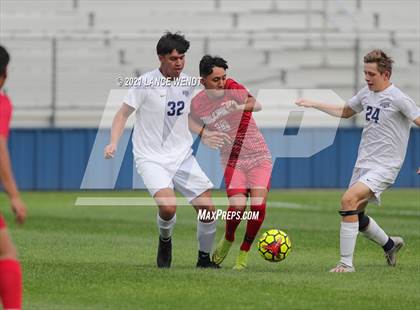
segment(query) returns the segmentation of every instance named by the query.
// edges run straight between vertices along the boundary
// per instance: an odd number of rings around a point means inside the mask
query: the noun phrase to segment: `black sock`
[[[392,239],[390,238],[388,238],[388,240],[384,246],[383,245],[383,250],[386,252],[392,249],[394,245],[394,243]]]

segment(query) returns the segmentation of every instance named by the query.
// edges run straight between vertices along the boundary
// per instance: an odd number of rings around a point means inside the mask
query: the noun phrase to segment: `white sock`
[[[167,221],[162,219],[159,215],[159,212],[157,215],[157,224],[159,231],[160,236],[164,239],[169,239],[172,235],[172,231],[174,226],[176,222],[176,214],[169,220]]]
[[[213,244],[216,233],[216,220],[213,221],[208,223],[200,222],[202,221],[197,221],[197,237],[199,244],[199,250],[206,253],[210,253],[212,249]]]
[[[369,223],[366,229],[362,232],[366,238],[367,238],[375,242],[381,246],[384,246],[387,242],[389,238],[389,237],[383,230],[376,222],[373,218],[369,217]]]
[[[358,232],[359,222],[341,222],[340,235],[340,250],[341,262],[351,267],[353,266],[353,256]]]

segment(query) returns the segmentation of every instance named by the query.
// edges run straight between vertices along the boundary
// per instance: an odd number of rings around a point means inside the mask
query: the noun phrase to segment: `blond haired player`
[[[357,113],[365,113],[365,123],[359,147],[358,155],[349,187],[342,197],[340,214],[342,218],[340,233],[340,253],[341,259],[337,266],[333,268],[330,272],[354,272],[353,257],[357,236],[359,231],[383,248],[387,264],[391,266],[396,266],[396,254],[404,244],[404,240],[400,237],[389,237],[372,217],[365,215],[365,209],[369,201],[379,204],[381,193],[393,184],[398,175],[405,157],[408,142],[411,122],[420,127],[420,108],[406,95],[390,81],[393,60],[381,50],[373,50],[364,57],[364,73],[367,86],[358,92],[344,107],[301,98],[296,101],[297,105],[305,107],[315,108],[336,117],[347,118],[351,117]]]

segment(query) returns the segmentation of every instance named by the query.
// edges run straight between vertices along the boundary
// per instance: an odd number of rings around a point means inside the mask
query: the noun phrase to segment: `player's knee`
[[[175,217],[176,211],[176,206],[172,205],[173,206],[165,205],[161,205],[163,206],[159,206],[159,214],[161,218],[165,220],[169,220],[173,218],[174,215]]]
[[[229,199],[229,204],[231,208],[233,208],[238,211],[244,211],[246,207],[246,202],[247,198],[245,195],[239,194],[237,195],[231,196]]]
[[[358,214],[359,224],[359,231],[361,231],[361,232],[366,230],[368,225],[369,225],[369,221],[370,221],[368,216],[366,216],[364,212],[362,212]]]
[[[251,205],[265,205],[265,197],[251,197]]]
[[[345,211],[352,210],[356,210],[357,208],[357,198],[350,194],[345,193],[342,198],[341,201],[341,210]]]

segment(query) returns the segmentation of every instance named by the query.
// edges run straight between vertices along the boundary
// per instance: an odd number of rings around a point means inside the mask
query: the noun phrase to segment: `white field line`
[[[76,197],[75,206],[153,206],[157,206],[153,198],[125,197]],[[269,208],[298,210],[315,211],[319,212],[326,211],[330,211],[327,208],[313,205],[309,205],[294,203],[274,201],[267,201],[267,207]],[[420,210],[406,210],[402,209],[396,210],[390,210],[382,207],[379,209],[371,205],[368,209],[369,213],[389,215],[420,217]],[[229,205],[228,199],[224,197],[214,197],[210,200],[215,206],[221,207]],[[177,197],[176,202],[178,206],[190,205],[187,199],[181,197]]]

